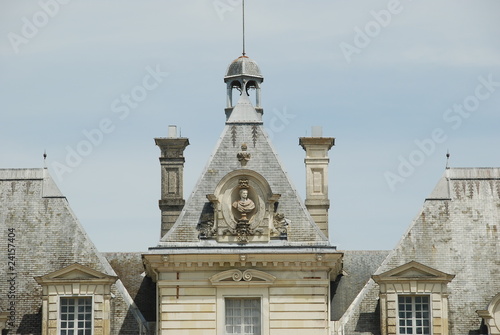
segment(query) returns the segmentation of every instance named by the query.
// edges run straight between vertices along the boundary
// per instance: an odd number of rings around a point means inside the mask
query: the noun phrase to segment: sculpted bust
[[[237,211],[241,213],[241,219],[239,220],[248,220],[246,216],[248,212],[249,213],[252,212],[255,208],[255,204],[252,200],[248,198],[248,189],[244,188],[239,191],[240,199],[240,200],[234,202],[232,205]]]

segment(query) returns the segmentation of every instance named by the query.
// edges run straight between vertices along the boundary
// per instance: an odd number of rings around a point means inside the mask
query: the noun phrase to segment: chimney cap
[[[175,125],[169,125],[168,128],[168,138],[176,138],[178,137],[177,132],[177,126]]]
[[[322,126],[312,126],[311,129],[311,137],[322,137],[323,135],[323,131]]]

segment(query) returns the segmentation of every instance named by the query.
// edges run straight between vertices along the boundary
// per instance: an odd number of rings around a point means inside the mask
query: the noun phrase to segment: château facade
[[[160,152],[161,195],[159,200],[161,237],[158,244],[141,253],[102,253],[97,250],[46,169],[0,169],[0,249],[7,253],[1,266],[4,280],[0,281],[0,328],[4,334],[79,335],[158,334],[195,335],[256,334],[260,335],[443,334],[500,334],[500,168],[448,168],[396,247],[387,251],[360,251],[338,250],[329,243],[328,152],[335,144],[334,138],[323,137],[320,129],[315,128],[311,137],[300,138],[299,143],[305,151],[306,199],[301,201],[263,128],[261,100],[263,77],[256,62],[244,55],[231,62],[224,77],[226,92],[225,124],[219,141],[190,197],[185,200],[183,187],[184,151],[190,143],[188,138],[179,137],[175,126],[169,126],[168,137],[154,138]]]

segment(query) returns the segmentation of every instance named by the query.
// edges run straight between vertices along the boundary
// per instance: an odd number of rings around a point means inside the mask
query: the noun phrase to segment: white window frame
[[[61,319],[62,308],[61,301],[63,298],[70,299],[77,299],[90,298],[91,302],[91,335],[95,334],[94,333],[94,296],[88,295],[80,295],[82,296],[74,295],[60,295],[59,294],[57,303],[58,307],[57,316],[57,334],[60,335],[63,329],[61,329],[62,317]],[[78,335],[77,329],[74,335]],[[79,320],[75,320],[76,323]]]
[[[404,327],[400,325],[400,320],[406,320],[410,319],[406,317],[404,318],[400,318],[400,313],[405,312],[400,310],[399,305],[400,305],[399,298],[411,298],[411,302],[412,310],[411,308],[412,318],[411,316],[412,324],[411,328],[414,331],[410,334],[415,335],[432,335],[432,295],[403,295],[401,294],[397,296],[397,323],[396,327],[397,329],[397,334],[402,335],[408,335],[408,333],[401,333],[399,328]],[[426,318],[416,318],[415,313],[418,312],[416,308],[416,298],[427,298],[428,311],[427,309],[428,317]],[[417,327],[425,327],[429,329],[429,334],[421,333],[416,333]],[[428,320],[429,324],[426,326],[417,326],[417,320]],[[404,328],[409,328],[405,324]]]
[[[256,298],[260,299],[261,307],[261,335],[270,335],[269,330],[269,292],[268,288],[232,287],[225,288],[219,287],[217,290],[217,334],[225,334],[226,309],[225,304],[226,298],[236,298],[240,299],[251,298]]]
[[[262,311],[262,299],[259,297],[224,297],[225,309],[225,325],[224,334],[228,335],[227,331],[227,325],[228,327],[227,320],[228,317],[227,312],[228,312],[227,307],[228,301],[232,300],[235,301],[239,301],[243,303],[246,299],[247,301],[251,300],[258,301],[259,317],[259,330],[258,334],[251,334],[254,335],[262,335],[262,318],[263,320]],[[242,328],[242,332],[235,334],[250,335],[245,332],[244,328],[246,325],[244,322],[238,325]],[[245,317],[244,313],[245,307],[240,305],[239,311],[244,312],[240,316],[240,320],[244,321]],[[230,333],[230,335],[235,333]]]

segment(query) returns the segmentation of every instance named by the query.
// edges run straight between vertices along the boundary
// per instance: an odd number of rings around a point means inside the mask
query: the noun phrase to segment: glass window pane
[[[429,296],[398,296],[398,309],[397,313],[398,319],[398,334],[430,334],[430,317],[429,309],[430,311]]]
[[[225,324],[226,334],[259,335],[261,334],[261,317],[260,298],[225,298]]]
[[[92,331],[92,297],[78,297],[74,298],[60,298],[60,322],[59,326],[61,335],[91,335]]]

